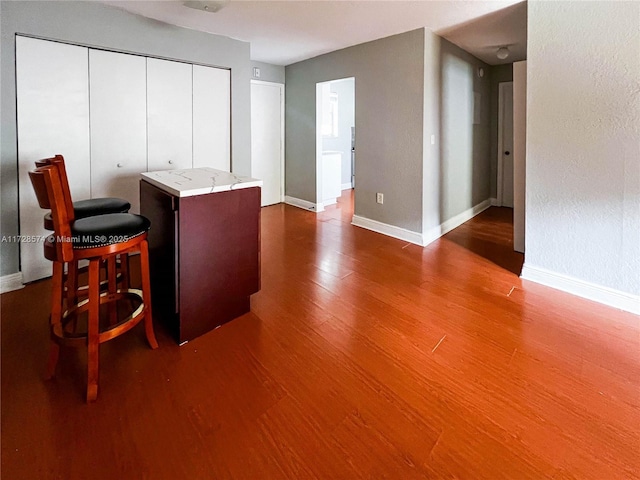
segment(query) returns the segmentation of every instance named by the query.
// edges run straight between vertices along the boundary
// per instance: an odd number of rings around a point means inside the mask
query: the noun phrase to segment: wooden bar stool
[[[47,378],[54,376],[60,345],[86,346],[88,353],[87,378],[87,402],[96,400],[98,391],[99,345],[128,331],[144,319],[146,336],[151,348],[158,348],[153,328],[151,306],[147,233],[151,223],[143,216],[125,213],[116,213],[76,219],[70,197],[65,198],[63,182],[58,168],[53,165],[38,168],[29,175],[41,208],[50,209],[55,233],[44,242],[45,257],[53,262],[53,281],[50,326],[52,344],[47,369]],[[110,262],[118,255],[126,255],[134,252],[140,252],[142,290],[122,288],[100,293],[100,265],[104,262]],[[72,302],[71,295],[64,296],[63,275],[65,263],[76,263],[81,260],[88,260],[88,296],[81,301]],[[100,305],[117,301],[124,298],[133,299],[141,303],[126,319],[114,322],[105,327],[100,326]],[[66,328],[71,319],[87,311],[87,334],[81,334]]]

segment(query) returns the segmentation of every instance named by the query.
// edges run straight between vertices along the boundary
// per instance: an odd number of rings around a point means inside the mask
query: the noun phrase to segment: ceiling
[[[526,59],[526,2],[519,0],[486,1],[482,0],[419,1],[389,0],[349,1],[345,0],[276,1],[266,0],[251,1],[247,0],[193,1],[186,3],[197,8],[188,8],[183,1],[106,1],[102,2],[130,12],[170,24],[238,39],[251,43],[251,59],[278,65],[287,65],[346,47],[424,27],[445,38],[492,66]],[[495,54],[500,46],[508,46],[510,54],[506,60],[499,60]],[[209,11],[197,9],[206,7]]]

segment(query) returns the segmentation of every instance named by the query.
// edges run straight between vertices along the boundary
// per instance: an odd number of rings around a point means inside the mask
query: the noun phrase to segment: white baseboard
[[[351,224],[356,226],[399,239],[422,246],[422,237],[420,233],[407,230],[403,228],[387,224],[355,215],[353,215]]]
[[[489,199],[491,207],[492,206],[499,206],[497,198],[492,197]]]
[[[492,206],[495,199],[490,198],[463,212],[457,215],[437,226],[430,229],[423,233],[423,247],[431,243],[447,233],[461,225],[480,213]]]
[[[324,206],[322,203],[318,204],[304,200],[289,196],[285,196],[285,203],[299,208],[314,212],[319,212],[324,211]]]
[[[595,284],[569,276],[538,267],[530,266],[525,263],[522,269],[521,278],[585,298],[600,303],[620,309],[629,312],[640,315],[640,296],[631,294]]]
[[[352,182],[347,182],[349,183],[343,183],[341,186],[341,190],[348,190],[353,188],[352,186]]]
[[[450,231],[456,228],[485,210],[491,206],[494,199],[488,199],[475,206],[457,215],[438,226],[432,228],[422,234],[366,218],[354,215],[351,224],[364,228],[412,243],[421,246],[425,246],[431,243]]]
[[[0,277],[0,293],[4,293],[20,289],[24,287],[22,280],[22,274],[19,272],[13,274],[7,275]]]

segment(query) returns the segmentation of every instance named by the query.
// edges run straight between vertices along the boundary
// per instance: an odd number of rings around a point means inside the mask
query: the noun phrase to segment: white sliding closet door
[[[132,205],[131,213],[139,213],[139,187],[140,173],[147,170],[146,102],[146,61],[145,57],[95,50],[89,52],[90,91],[91,151],[91,189],[92,197],[115,197],[127,199]]]
[[[65,158],[72,197],[77,200],[90,198],[88,52],[88,48],[16,36],[16,73],[19,181],[20,234],[24,236],[43,235],[49,234],[43,229],[43,217],[46,212],[39,207],[27,173],[34,168],[34,161],[61,153]],[[43,258],[43,243],[20,242],[21,268],[24,283],[51,275],[51,263]]]
[[[210,167],[226,171],[231,171],[230,152],[230,70],[194,65],[193,70],[193,168]]]
[[[148,171],[192,168],[192,147],[192,65],[184,63],[147,58],[147,109]]]

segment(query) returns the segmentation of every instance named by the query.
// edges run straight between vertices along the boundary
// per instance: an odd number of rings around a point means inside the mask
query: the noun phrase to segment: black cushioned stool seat
[[[92,216],[75,220],[71,225],[71,229],[74,249],[95,248],[126,242],[147,232],[150,227],[150,223],[148,219],[142,216],[128,213],[115,213],[111,214]]]
[[[130,202],[121,198],[107,197],[77,201],[73,203],[75,220],[94,216],[109,214],[124,213],[128,212],[131,207]],[[44,215],[44,228],[53,232],[54,228],[51,213],[50,212]]]

